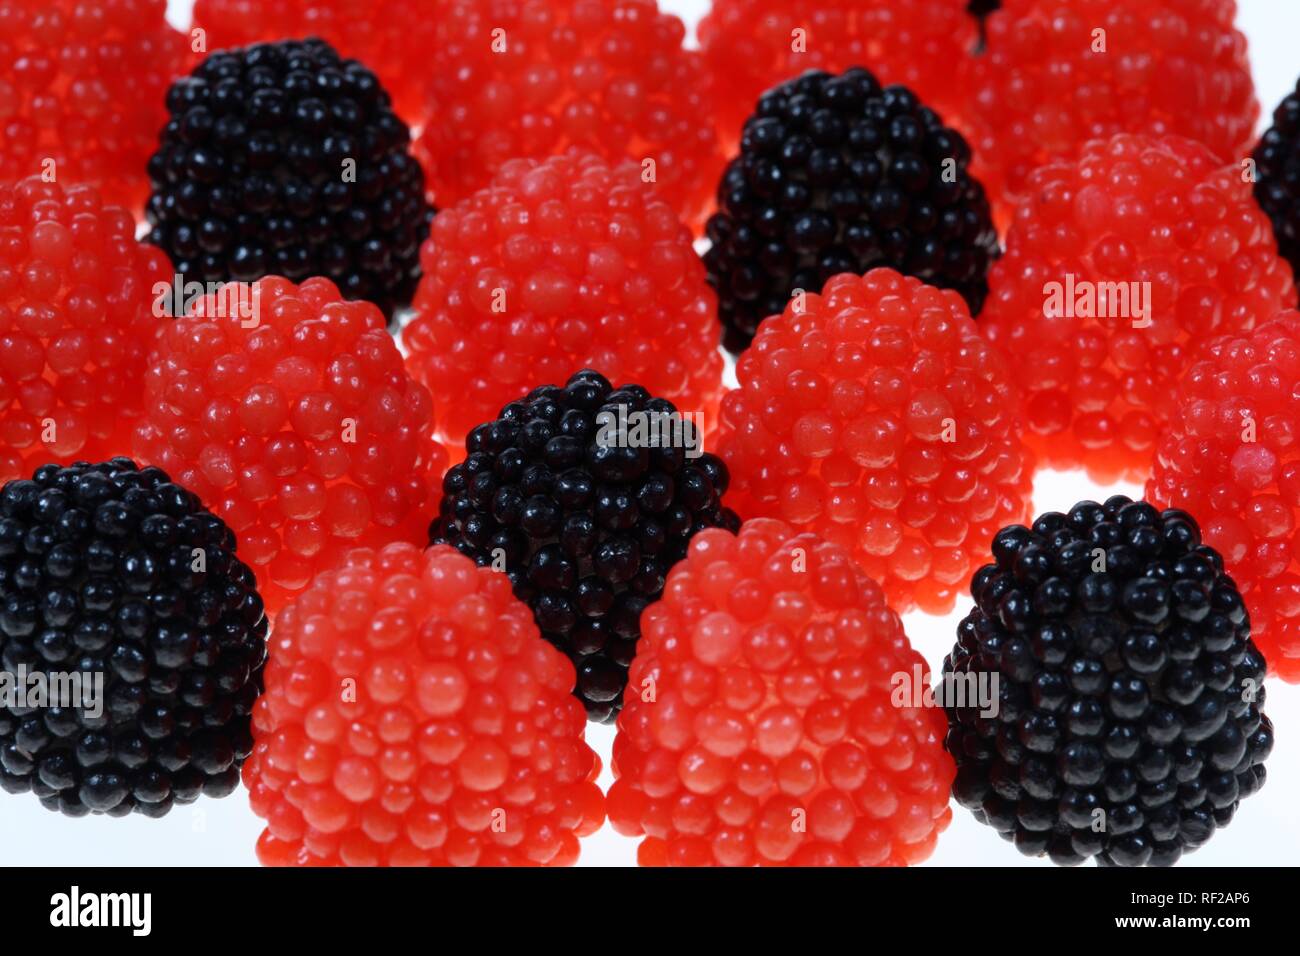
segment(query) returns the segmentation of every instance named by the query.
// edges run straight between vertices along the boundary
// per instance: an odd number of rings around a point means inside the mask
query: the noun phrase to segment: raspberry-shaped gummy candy
[[[1048,512],[1030,526],[1007,527],[992,542],[993,563],[980,569],[970,585],[976,605],[958,627],[958,642],[944,663],[949,750],[959,766],[952,794],[1027,856],[1047,855],[1057,864],[1077,864],[1092,857],[1109,866],[1168,865],[1202,845],[1233,817],[1240,801],[1262,786],[1273,741],[1272,724],[1263,713],[1265,660],[1253,643],[1246,608],[1218,553],[1202,543],[1197,524],[1188,514],[1117,496],[1102,504],[1081,501],[1067,514]]]
[[[1157,505],[1184,509],[1200,517],[1207,543],[1222,554],[1225,568],[1240,588],[1249,607],[1252,639],[1264,654],[1271,669],[1285,680],[1300,683],[1300,533],[1297,529],[1300,502],[1300,314],[1288,312],[1250,332],[1225,335],[1204,345],[1180,384],[1170,422],[1157,443],[1155,463],[1146,496]]]
[[[576,145],[610,160],[634,158],[649,181],[657,182],[682,217],[692,223],[703,214],[711,198],[712,184],[725,159],[713,129],[711,96],[699,52],[682,48],[685,29],[679,18],[659,11],[656,0],[453,0],[443,15],[443,35],[428,71],[432,88],[416,151],[428,175],[433,198],[440,207],[450,205],[486,186],[504,162],[517,157],[541,158]]]
[[[959,85],[967,98],[959,112],[975,154],[974,172],[984,183],[1001,217],[1010,215],[1015,202],[1037,194],[1029,177],[1035,168],[1055,160],[1074,160],[1085,142],[1122,133],[1173,134],[1201,141],[1223,162],[1240,161],[1250,149],[1259,112],[1250,71],[1245,37],[1235,28],[1235,0],[1150,0],[1136,4],[1126,0],[1002,0],[1000,8],[984,19],[986,40],[980,55],[968,58]]]
[[[402,331],[412,375],[429,387],[443,416],[441,427],[448,440],[460,444],[470,429],[539,381],[561,381],[581,368],[594,368],[611,379],[640,381],[650,392],[712,419],[722,387],[722,360],[716,349],[715,301],[687,228],[629,161],[609,166],[595,156],[571,152],[544,160],[515,160],[505,163],[492,185],[438,215],[422,252],[423,275],[415,301],[415,315]]]
[[[507,573],[517,596],[531,607],[543,636],[569,655],[577,667],[577,694],[593,720],[609,723],[616,717],[639,635],[641,612],[660,596],[670,567],[685,555],[690,538],[703,527],[737,528],[738,517],[720,502],[729,480],[721,460],[703,451],[701,422],[635,384],[614,389],[599,373],[585,370],[574,375],[563,388],[546,385],[503,407],[498,418],[474,428],[467,438],[467,458],[445,473],[439,517],[430,528],[430,542],[450,544],[479,563]]]
[[[341,59],[329,44],[314,39],[272,43],[213,53],[167,91],[169,118],[148,167],[154,188],[147,207],[151,241],[164,249],[187,282],[252,281],[271,274],[299,281],[315,276],[329,277],[348,298],[374,302],[390,319],[395,308],[409,304],[417,283],[419,245],[427,235],[431,211],[425,201],[423,173],[409,152],[409,129],[392,111],[388,96],[372,72],[357,61]]]
[[[1175,383],[1187,366],[1190,346],[1200,339],[1231,330],[1246,330],[1296,302],[1293,280],[1239,165],[1223,165],[1201,145],[1183,139],[1123,135],[1087,144],[1075,160],[1047,165],[1033,174],[1028,198],[1019,208],[1008,235],[1006,251],[990,272],[991,295],[979,323],[991,340],[1015,359],[1025,399],[1026,438],[1045,464],[1059,468],[1085,467],[1098,482],[1146,480],[1157,435],[1168,419]]]
[[[671,573],[663,598],[648,608],[613,751],[614,782],[607,797],[611,823],[626,836],[644,836],[637,855],[642,865],[906,865],[926,859],[951,819],[949,792],[955,768],[942,747],[944,720],[938,709],[918,706],[928,685],[928,671],[878,585],[862,573],[845,550],[769,518],[744,523],[738,536],[722,530],[703,530],[691,543],[689,555]],[[900,682],[915,693],[899,696]]]
[[[346,57],[357,59],[374,71],[395,102],[399,114],[408,119],[419,114],[426,94],[429,52],[438,42],[437,26],[442,19],[437,10],[438,0],[332,0],[195,0],[194,24],[206,31],[207,47],[213,51],[290,38],[321,37]]]
[[[106,458],[128,450],[130,419],[139,414],[146,355],[163,313],[156,310],[156,284],[170,281],[171,270],[162,252],[135,240],[135,220],[124,209],[103,206],[99,195],[89,187],[68,187],[33,176],[17,184],[0,185],[0,480],[26,475],[39,465],[53,461],[69,463],[76,458]]]
[[[508,579],[442,546],[424,552],[410,544],[352,551],[338,568],[321,574],[277,619],[273,654],[265,672],[266,690],[254,714],[255,747],[244,772],[253,811],[268,822],[256,849],[265,865],[411,866],[571,865],[579,858],[579,838],[595,831],[604,821],[604,797],[595,782],[600,762],[585,740],[585,714],[571,694],[575,670],[564,656],[541,639],[526,607],[511,595]]]
[[[6,0],[0,3],[0,179],[15,180],[38,174],[62,183],[96,186],[107,201],[137,210],[149,191],[144,166],[166,117],[162,99],[169,83],[182,71],[188,52],[187,39],[165,22],[166,0]]]
[[[964,140],[903,86],[882,88],[868,71],[854,68],[839,76],[811,71],[766,93],[745,125],[739,155],[730,162],[718,188],[719,211],[710,218],[707,230],[712,246],[704,256],[710,279],[718,293],[724,346],[737,353],[747,347],[762,319],[782,312],[795,291],[818,292],[832,275],[864,272],[886,265],[939,287],[957,289],[977,315],[987,295],[989,261],[998,253],[997,238],[982,187],[966,173],[971,154]]]
[[[903,84],[948,114],[957,100],[957,73],[960,62],[977,41],[977,22],[967,15],[966,0],[794,0],[715,0],[698,26],[701,49],[716,89],[718,130],[724,143],[733,144],[756,101],[767,90],[814,68],[836,73],[853,67],[866,67],[885,84]]]
[[[1273,125],[1261,138],[1253,154],[1256,165],[1255,197],[1271,220],[1281,255],[1289,262],[1295,276],[1300,277],[1300,82],[1295,92],[1285,98],[1273,114]]]
[[[275,276],[251,285],[231,284],[197,302],[186,316],[167,324],[150,358],[145,385],[146,411],[136,427],[135,446],[141,457],[166,469],[223,517],[239,537],[243,559],[253,566],[271,612],[354,546],[423,540],[434,485],[446,462],[446,450],[432,439],[432,405],[427,391],[409,378],[379,310],[368,302],[343,300],[333,283],[318,277],[298,286]]]
[[[822,293],[795,299],[783,314],[768,319],[736,365],[740,388],[724,395],[716,450],[732,473],[728,503],[742,515],[775,517],[846,548],[869,576],[881,583],[892,607],[901,612],[916,608],[946,614],[977,563],[985,542],[998,528],[1027,516],[1033,463],[1020,438],[1016,392],[1003,358],[981,338],[960,296],[884,268],[860,276],[834,277]]]
[[[13,692],[27,697],[0,710],[0,787],[12,793],[32,791],[47,808],[77,817],[92,812],[120,816],[134,812],[156,818],[201,796],[227,796],[239,783],[239,768],[252,749],[250,721],[266,654],[266,620],[251,570],[238,558],[233,532],[158,468],[139,468],[129,459],[116,458],[104,464],[44,465],[28,480],[11,480],[0,491],[0,660]]]

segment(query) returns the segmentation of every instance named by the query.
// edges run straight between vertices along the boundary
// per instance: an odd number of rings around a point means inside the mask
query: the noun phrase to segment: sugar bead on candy
[[[957,111],[974,153],[974,174],[984,182],[1001,220],[1011,218],[1015,203],[1036,193],[1030,173],[1047,162],[1076,159],[1085,141],[1123,133],[1184,136],[1201,142],[1223,163],[1239,163],[1249,153],[1259,112],[1248,60],[1246,38],[1235,28],[1236,0],[1151,0],[1138,4],[1123,0],[1001,0],[997,10],[984,18],[984,42],[981,54],[964,58],[956,85],[964,97]]]
[[[1222,555],[1225,569],[1240,588],[1249,610],[1252,640],[1266,658],[1271,671],[1289,682],[1300,682],[1300,569],[1296,557],[1300,544],[1296,515],[1300,514],[1300,453],[1297,449],[1296,395],[1300,393],[1300,313],[1287,311],[1250,332],[1234,332],[1201,344],[1177,391],[1173,414],[1157,442],[1154,468],[1147,485],[1147,497],[1158,506],[1180,508],[1198,515],[1207,543]]]
[[[612,162],[627,157],[640,164],[647,181],[656,182],[682,218],[695,223],[710,204],[716,176],[725,159],[712,126],[712,93],[698,52],[683,48],[685,28],[679,18],[660,11],[656,0],[451,0],[441,12],[443,32],[427,69],[432,85],[415,151],[428,175],[431,199],[439,208],[458,202],[487,185],[504,162],[519,157],[542,158],[576,145]]]
[[[281,278],[266,278],[252,285],[231,284],[197,302],[187,315],[167,325],[150,358],[145,384],[145,411],[134,436],[138,456],[167,470],[225,519],[240,539],[241,554],[257,573],[263,596],[272,612],[353,546],[423,540],[437,479],[446,463],[446,450],[431,437],[434,411],[427,391],[409,378],[379,310],[368,302],[344,300],[332,282],[316,277],[297,286]]]
[[[630,160],[608,163],[591,154],[573,150],[544,160],[509,160],[488,187],[439,213],[421,253],[423,273],[414,304],[416,312],[402,330],[412,376],[429,387],[440,410],[442,433],[449,442],[462,443],[469,430],[539,382],[562,381],[581,368],[593,368],[616,381],[633,380],[685,411],[699,412],[712,422],[722,389],[722,360],[716,349],[716,300],[692,244],[690,231]]]
[[[771,519],[754,519],[741,526],[738,536],[721,529],[702,530],[671,574],[663,597],[644,612],[642,641],[632,666],[627,703],[618,723],[608,810],[612,825],[623,835],[642,837],[637,857],[643,865],[904,865],[925,860],[951,819],[948,793],[955,767],[942,749],[943,715],[937,708],[917,706],[929,677],[879,586],[863,574],[845,550]],[[917,694],[896,693],[905,684]]]
[[[1158,433],[1168,420],[1175,386],[1197,341],[1232,330],[1246,330],[1296,302],[1292,277],[1239,165],[1222,163],[1200,144],[1175,137],[1124,135],[1088,143],[1074,159],[1053,163],[1036,170],[1007,237],[1006,251],[990,271],[990,296],[978,323],[992,342],[1014,358],[1025,397],[1026,438],[1046,466],[1085,469],[1098,482],[1146,480]]]
[[[947,613],[967,581],[989,535],[1027,514],[1033,462],[1020,437],[1018,397],[1006,361],[980,336],[961,297],[885,268],[831,279],[822,293],[794,300],[783,314],[764,320],[752,345],[736,363],[740,388],[725,394],[715,449],[732,473],[728,504],[744,517],[776,517],[846,548],[866,573],[879,582],[894,609]]]
[[[1203,544],[1192,516],[1115,495],[1103,504],[1089,501],[1001,530],[991,543],[994,563],[983,566],[970,583],[976,607],[960,622],[956,645],[943,664],[955,687],[985,687],[997,694],[995,710],[956,693],[944,704],[950,723],[945,745],[958,764],[953,797],[1022,853],[1070,866],[1091,859],[1110,866],[1171,865],[1209,840],[1265,782],[1265,762],[1273,747],[1273,727],[1263,710],[1265,661],[1253,642],[1245,606],[1218,553]]]
[[[231,530],[163,472],[116,457],[102,464],[43,465],[28,479],[9,481],[0,490],[0,660],[10,692],[39,693],[34,678],[43,674],[48,696],[0,708],[0,788],[12,793],[32,792],[47,808],[72,816],[95,814],[163,816],[176,805],[230,794],[239,783],[239,768],[251,750],[250,716],[260,689],[268,627],[252,571],[241,561]]]
[[[337,568],[324,572],[280,614],[276,624],[273,654],[266,670],[266,691],[254,714],[255,750],[243,770],[253,811],[268,822],[256,848],[265,865],[421,866],[572,865],[579,857],[579,841],[604,822],[604,797],[595,782],[601,763],[584,739],[585,714],[572,694],[575,671],[563,655],[541,639],[527,608],[511,595],[509,580],[443,546],[424,551],[411,544],[352,551]]]
[[[95,186],[107,202],[123,205],[136,214],[149,190],[144,166],[166,116],[162,98],[170,81],[182,71],[188,49],[187,38],[165,22],[166,0],[13,0],[0,5],[0,180],[19,180],[32,175],[53,176],[58,183]]]
[[[142,411],[142,386],[149,344],[162,323],[155,287],[172,277],[166,258],[159,250],[135,240],[135,222],[126,210],[104,205],[95,189],[43,181],[36,175],[15,184],[0,184],[0,481],[30,474],[39,464],[111,457],[129,450],[130,421]]]

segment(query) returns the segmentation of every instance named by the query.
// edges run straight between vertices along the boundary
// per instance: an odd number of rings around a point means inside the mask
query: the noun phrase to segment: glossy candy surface
[[[979,334],[961,297],[884,268],[859,276],[833,277],[821,295],[809,295],[766,321],[736,366],[740,387],[724,395],[716,450],[731,472],[730,506],[745,517],[775,517],[846,548],[866,573],[881,583],[891,606],[902,613],[917,607],[932,613],[947,613],[968,580],[987,539],[1000,527],[1026,517],[1033,462],[1021,440],[1017,397],[1007,363]]]
[[[469,430],[539,383],[563,381],[579,369],[592,368],[615,381],[633,380],[685,411],[701,412],[712,422],[722,388],[722,358],[717,352],[716,300],[692,244],[690,231],[629,160],[608,164],[592,154],[571,151],[548,159],[507,161],[489,187],[439,213],[420,255],[423,271],[412,317],[402,331],[412,375],[430,389],[440,410],[442,433],[449,442],[462,444]]]
[[[354,546],[423,540],[437,480],[446,464],[446,450],[432,439],[433,409],[427,390],[410,379],[378,308],[364,301],[345,301],[331,282],[317,277],[297,286],[280,278],[268,278],[251,285],[231,284],[195,303],[188,314],[167,325],[150,358],[145,385],[146,412],[136,429],[135,444],[139,456],[168,470],[222,516],[239,537],[242,556],[255,570],[271,612]]]
[[[1207,543],[1223,556],[1225,568],[1241,589],[1250,612],[1252,638],[1267,659],[1271,670],[1286,680],[1300,683],[1300,536],[1297,532],[1297,516],[1300,512],[1300,404],[1300,314],[1290,310],[1249,333],[1226,335],[1203,344],[1179,387],[1171,420],[1157,443],[1155,465],[1147,486],[1148,499],[1160,506],[1181,508],[1199,516]]]
[[[975,156],[974,172],[985,184],[1001,220],[1010,218],[1014,203],[1035,193],[1032,170],[1050,161],[1075,159],[1085,142],[1122,133],[1182,136],[1200,141],[1223,163],[1240,163],[1249,152],[1259,111],[1248,61],[1246,39],[1234,26],[1237,4],[1230,0],[1004,0],[985,20],[985,52],[965,59],[958,83],[962,91],[961,126],[968,133]]]
[[[719,211],[709,219],[707,233],[712,245],[703,257],[718,295],[724,347],[736,353],[748,346],[760,321],[783,310],[796,289],[816,293],[834,275],[886,266],[960,293],[977,315],[988,293],[987,272],[999,246],[982,186],[968,175],[970,152],[964,140],[905,87],[882,87],[869,72],[855,67],[838,76],[812,70],[765,93],[744,128],[739,155],[729,164],[718,188]]]
[[[502,408],[498,418],[475,427],[467,439],[467,458],[446,472],[438,516],[429,529],[430,543],[452,545],[480,565],[506,572],[518,597],[529,605],[544,636],[573,659],[578,677],[575,691],[594,721],[612,722],[622,704],[628,666],[635,654],[643,610],[659,598],[670,567],[684,556],[691,537],[705,527],[737,528],[740,519],[722,503],[729,473],[718,457],[703,451],[698,423],[636,384],[615,388],[596,372],[585,370],[572,376],[563,388],[544,385]]]
[[[397,112],[410,124],[422,107],[428,84],[427,58],[437,41],[441,0],[222,0],[194,0],[194,24],[207,32],[207,49],[213,51],[287,39],[322,38],[346,57],[357,59],[376,72],[385,89],[392,95]]]
[[[613,752],[616,779],[608,795],[611,824],[624,835],[643,837],[637,854],[641,865],[907,865],[925,860],[951,818],[948,794],[954,767],[941,745],[944,723],[941,711],[920,705],[929,674],[877,584],[861,573],[844,550],[769,518],[745,522],[738,535],[719,529],[703,530],[692,542],[688,557],[671,572],[664,597],[648,609]],[[899,677],[918,694],[899,693]]]
[[[1252,156],[1256,164],[1255,197],[1272,222],[1280,253],[1290,263],[1295,274],[1300,275],[1300,82],[1296,91],[1285,98],[1273,113],[1273,124],[1260,139]]]
[[[119,457],[102,464],[44,465],[28,479],[9,481],[0,492],[0,663],[6,674],[6,699],[20,686],[27,701],[0,708],[0,788],[12,793],[33,792],[47,808],[72,816],[141,814],[156,818],[203,795],[225,797],[238,786],[240,766],[251,750],[250,719],[266,656],[267,623],[251,569],[239,558],[231,530],[163,472]],[[45,696],[33,696],[36,675],[44,675]]]
[[[344,58],[321,40],[274,42],[211,54],[167,91],[168,118],[148,167],[153,189],[147,208],[151,242],[163,248],[186,282],[253,281],[269,274],[300,281],[319,275],[331,279],[348,298],[372,301],[391,319],[395,309],[409,304],[418,280],[418,252],[432,213],[424,199],[424,174],[410,154],[410,131],[391,109],[388,95],[368,67]]]
[[[1233,330],[1247,330],[1296,302],[1291,270],[1278,255],[1272,231],[1238,165],[1221,163],[1201,145],[1175,137],[1123,135],[1087,144],[1076,160],[1056,162],[1036,170],[1030,183],[1031,198],[1020,206],[1007,238],[1006,251],[990,271],[990,297],[978,322],[991,341],[1014,359],[1025,398],[1026,438],[1048,467],[1084,467],[1097,482],[1146,480],[1157,436],[1170,414],[1174,387],[1198,341]]]
[[[11,185],[0,184],[0,480],[29,475],[39,464],[111,457],[128,451],[131,420],[143,410],[142,389],[146,359],[154,336],[164,321],[155,286],[171,282],[171,272],[165,256],[157,248],[136,241],[134,219],[123,209],[105,205],[96,191],[88,187],[64,187],[36,176]]]
[[[655,0],[452,0],[444,12],[443,37],[427,68],[432,84],[416,152],[428,175],[432,201],[439,207],[454,204],[487,185],[500,167],[509,159],[546,157],[576,145],[611,161],[626,158],[639,163],[686,221],[694,222],[704,214],[724,158],[712,125],[712,96],[699,53],[682,48],[685,29],[679,18],[660,11]]]
[[[1265,661],[1253,642],[1245,603],[1215,550],[1202,544],[1196,522],[1187,514],[1116,496],[1101,504],[1081,501],[1066,514],[1051,512],[999,532],[991,545],[995,563],[982,567],[970,584],[976,605],[958,627],[958,642],[944,663],[944,675],[953,680],[946,747],[959,765],[952,796],[1024,853],[1069,866],[1093,858],[1103,866],[1171,865],[1209,840],[1265,781],[1265,762],[1273,746],[1273,726],[1263,712]]]
[[[959,91],[955,82],[957,68],[977,39],[976,21],[967,15],[965,0],[714,0],[698,27],[701,48],[719,92],[717,124],[724,143],[735,143],[745,119],[762,93],[811,69],[839,72],[852,67],[865,67],[886,84],[902,84],[915,91],[926,101],[949,113]]]
[[[527,608],[511,595],[508,579],[442,546],[427,551],[396,543],[379,550],[357,549],[336,569],[323,573],[278,617],[265,692],[254,716],[255,749],[243,773],[254,811],[268,822],[256,849],[263,865],[427,866],[572,865],[579,856],[579,838],[597,830],[604,820],[604,797],[595,783],[600,761],[584,740],[585,714],[571,693],[575,670],[565,657],[540,638]]]
[[[166,0],[6,0],[0,4],[0,180],[20,180],[32,175],[45,175],[66,186],[85,185],[97,187],[107,202],[124,205],[135,215],[149,190],[144,166],[167,115],[162,100],[169,83],[182,71],[188,51],[187,38],[165,22]]]

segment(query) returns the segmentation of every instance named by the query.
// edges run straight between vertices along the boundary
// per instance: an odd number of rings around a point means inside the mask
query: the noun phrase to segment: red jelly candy
[[[987,42],[982,54],[967,58],[958,86],[966,97],[959,114],[975,155],[972,169],[1006,219],[1014,202],[1034,194],[1029,174],[1047,161],[1076,159],[1085,141],[1126,132],[1154,135],[1176,134],[1201,141],[1222,161],[1241,160],[1250,150],[1259,113],[1249,66],[1246,39],[1234,26],[1236,3],[1228,0],[1001,0],[999,9],[986,18]]]
[[[35,173],[65,183],[97,186],[106,201],[126,205],[135,212],[150,189],[145,165],[167,116],[164,101],[169,82],[182,71],[189,50],[186,38],[165,21],[166,0],[9,0],[0,4],[0,179],[20,179]]]
[[[187,315],[167,324],[150,358],[145,385],[146,410],[137,427],[134,449],[143,462],[159,465],[225,520],[238,537],[241,556],[257,573],[261,595],[272,612],[353,546],[423,541],[432,506],[432,493],[446,463],[446,450],[432,439],[432,404],[427,391],[408,377],[379,308],[363,300],[344,300],[333,282],[317,277],[300,285],[275,276],[250,285],[229,284],[198,302]]]
[[[163,313],[155,314],[155,285],[171,279],[170,265],[161,250],[135,241],[135,220],[122,208],[104,206],[96,191],[88,187],[67,188],[32,176],[15,185],[0,185],[0,481],[29,474],[42,463],[108,459],[128,452],[130,420],[140,413],[146,356]]]
[[[426,70],[433,84],[415,153],[425,168],[435,206],[453,204],[487,185],[505,161],[519,157],[542,158],[575,145],[611,160],[630,158],[641,164],[646,179],[658,183],[681,216],[692,223],[704,216],[725,159],[714,132],[712,98],[700,53],[682,48],[685,29],[679,18],[660,12],[655,0],[451,0],[443,15],[441,40]]]
[[[437,7],[441,0],[240,0],[194,0],[194,23],[206,31],[208,52],[261,42],[319,37],[339,51],[342,56],[360,61],[377,74],[385,90],[393,97],[395,109],[410,125],[422,107],[431,74],[428,64],[430,53],[439,44],[437,29],[442,17]]]
[[[629,161],[610,166],[591,154],[572,152],[545,160],[508,161],[490,186],[436,216],[421,255],[423,274],[414,303],[415,315],[402,331],[411,373],[432,391],[446,439],[461,444],[469,430],[541,383],[562,382],[579,369],[592,368],[614,382],[634,381],[684,411],[701,412],[711,422],[722,388],[722,360],[717,350],[716,300],[686,226]]]
[[[541,638],[528,607],[514,597],[507,576],[480,567],[445,545],[425,551],[404,543],[380,550],[357,549],[336,569],[323,573],[280,614],[275,627],[263,694],[253,712],[254,749],[243,769],[253,811],[268,822],[256,848],[264,865],[428,866],[571,865],[579,858],[579,838],[595,831],[604,821],[604,797],[595,782],[601,764],[584,738],[587,715],[572,693],[576,674],[568,658]]]
[[[1147,498],[1158,506],[1183,508],[1199,521],[1207,543],[1222,555],[1225,569],[1244,594],[1250,617],[1251,637],[1267,659],[1271,671],[1290,682],[1300,682],[1300,406],[1300,313],[1288,311],[1251,332],[1227,334],[1204,345],[1179,387],[1169,424],[1157,443],[1155,466],[1147,487]]]
[[[852,67],[866,67],[883,85],[902,84],[940,111],[946,121],[955,119],[959,89],[956,80],[958,66],[977,41],[977,21],[967,14],[967,0],[715,0],[698,28],[702,52],[716,87],[718,103],[717,122],[720,137],[730,150],[738,142],[742,127],[762,92],[814,68],[838,74]]]
[[[614,748],[615,781],[607,795],[610,821],[621,834],[644,837],[637,855],[642,865],[906,865],[926,859],[951,819],[949,792],[956,770],[942,743],[947,724],[941,708],[923,706],[930,675],[878,585],[862,573],[845,550],[771,519],[756,519],[743,524],[738,536],[717,528],[700,532],[669,577],[663,598],[646,609]]]
[[[999,528],[1026,518],[1032,477],[1032,460],[1021,440],[1017,394],[1004,359],[980,336],[961,296],[885,268],[831,278],[820,295],[796,296],[783,315],[763,320],[753,344],[736,363],[740,388],[724,395],[716,451],[732,473],[727,504],[741,515],[775,517],[845,547],[868,575],[881,583],[893,608],[947,613],[982,559],[987,541]]]
[[[1175,383],[1187,366],[1189,347],[1200,339],[1232,330],[1245,330],[1297,301],[1290,267],[1278,254],[1270,222],[1260,210],[1239,165],[1224,165],[1202,145],[1181,138],[1124,135],[1088,143],[1076,159],[1054,163],[1035,171],[1007,238],[1006,251],[990,270],[990,295],[978,322],[989,338],[1015,360],[1020,385],[1025,392],[1026,439],[1049,467],[1084,468],[1099,482],[1146,480],[1157,435],[1167,421]]]

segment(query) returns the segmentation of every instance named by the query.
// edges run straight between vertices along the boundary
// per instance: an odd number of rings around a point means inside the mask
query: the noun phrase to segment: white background
[[[164,819],[91,817],[73,820],[46,810],[29,794],[12,796],[0,792],[0,865],[255,865],[254,845],[263,825],[249,810],[243,788],[229,797],[177,808]],[[1277,743],[1268,765],[1268,781],[1262,791],[1243,802],[1233,823],[1197,852],[1183,858],[1179,865],[1293,865],[1300,852],[1300,687],[1290,686],[1270,680],[1266,710],[1275,724]],[[1294,88],[1300,65],[1294,38],[1300,34],[1300,5],[1288,0],[1240,0],[1239,26],[1249,39],[1258,97],[1263,105],[1262,129],[1268,125],[1274,106]],[[1046,861],[1025,858],[954,803],[954,819],[927,865],[1052,865]],[[1141,489],[1130,486],[1096,487],[1081,473],[1041,473],[1035,487],[1034,511],[1065,510],[1076,501],[1118,492],[1138,496]],[[967,598],[946,618],[913,613],[905,618],[906,631],[937,673],[953,642],[956,625],[971,605]],[[636,841],[618,836],[608,825],[584,842],[580,865],[634,865]],[[608,759],[614,728],[589,724],[589,739],[606,765],[602,785],[609,784]],[[707,0],[661,0],[662,7],[681,16],[691,28],[707,6]],[[171,0],[170,16],[177,26],[186,27],[190,0]]]

